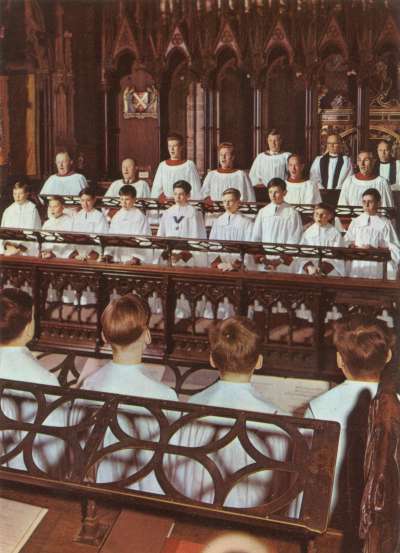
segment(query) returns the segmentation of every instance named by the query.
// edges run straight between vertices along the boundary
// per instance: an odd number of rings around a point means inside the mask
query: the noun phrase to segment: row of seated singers
[[[354,316],[335,323],[334,342],[337,349],[337,362],[346,380],[323,394],[311,400],[305,416],[322,420],[333,420],[340,423],[341,429],[331,508],[331,513],[340,508],[341,480],[352,430],[359,432],[361,416],[365,423],[367,418],[368,400],[375,396],[382,370],[391,359],[393,338],[383,322]],[[176,393],[169,387],[153,379],[142,362],[142,354],[151,337],[148,325],[150,313],[147,305],[137,295],[127,294],[111,301],[102,314],[101,322],[105,340],[111,344],[113,359],[84,377],[82,389],[165,400],[177,400]],[[242,317],[234,317],[214,325],[210,331],[210,361],[212,366],[219,370],[220,378],[216,383],[191,397],[191,403],[273,414],[286,414],[263,396],[251,382],[253,372],[262,366],[262,337],[253,321]],[[5,288],[0,294],[0,378],[54,385],[58,385],[57,379],[41,366],[26,347],[33,335],[34,327],[31,297],[23,291]],[[203,465],[173,458],[172,466],[166,467],[175,487],[190,498],[207,502],[214,500],[209,476]],[[233,488],[225,501],[225,505],[240,507],[253,506],[263,502],[276,492],[274,479],[264,473],[258,473]],[[98,465],[97,482],[118,481],[134,471],[135,464],[142,465],[149,460],[145,451],[143,459],[134,450],[123,450],[109,455]],[[221,425],[229,426],[229,422],[213,417],[200,422],[186,425],[173,437],[173,443],[193,447],[205,445],[222,433]],[[235,441],[218,452],[210,455],[225,476],[253,462]],[[263,454],[278,461],[286,459],[289,451],[287,437],[279,428],[274,426],[264,435]],[[133,434],[132,429],[123,428],[130,435],[157,441],[158,423],[146,418],[141,410],[135,412],[137,425]],[[154,476],[148,476],[131,486],[135,489],[163,494]],[[47,458],[47,467],[56,464],[60,452],[53,443],[52,448],[42,442]],[[84,405],[79,403],[73,407],[68,424],[77,424],[84,415]],[[56,411],[46,423],[62,427],[68,416],[57,413],[63,420],[56,421]],[[9,467],[25,469],[21,456],[18,463],[9,462]],[[105,447],[113,442],[112,434],[108,433],[104,440]],[[357,411],[360,401],[364,406],[365,412]],[[2,434],[2,450],[6,445],[6,437]],[[166,416],[173,421],[173,416],[169,411]]]
[[[393,206],[393,201],[390,183],[400,186],[400,161],[391,160],[389,144],[382,140],[378,146],[379,170],[376,174],[374,154],[372,152],[360,151],[357,160],[359,172],[354,176],[350,158],[341,154],[341,140],[339,135],[329,135],[327,139],[327,153],[322,156],[318,156],[312,165],[309,180],[304,175],[305,163],[300,155],[280,151],[282,141],[278,132],[273,129],[267,137],[268,149],[257,156],[248,176],[245,171],[234,168],[234,147],[232,143],[221,143],[218,148],[220,167],[207,173],[202,186],[198,172],[193,162],[184,158],[184,145],[182,136],[171,134],[167,139],[170,158],[161,162],[156,172],[151,190],[145,180],[135,180],[135,162],[129,158],[122,161],[122,179],[113,182],[107,191],[105,196],[118,196],[120,187],[125,184],[132,184],[136,187],[138,197],[147,197],[160,198],[173,196],[173,184],[179,180],[185,180],[192,185],[192,199],[202,199],[221,200],[222,192],[229,187],[237,188],[241,193],[243,201],[255,201],[254,186],[265,185],[275,176],[287,181],[288,202],[298,204],[311,204],[320,202],[319,189],[341,189],[338,205],[359,205],[360,196],[365,187],[375,187],[381,192],[383,206]],[[87,186],[85,177],[72,171],[72,160],[67,152],[59,152],[56,157],[57,174],[51,175],[41,189],[41,195],[78,195],[80,190]]]
[[[234,188],[228,188],[222,195],[225,213],[213,221],[209,238],[219,240],[248,241],[295,244],[299,243],[316,246],[343,246],[347,244],[361,248],[376,247],[388,247],[393,258],[389,268],[389,278],[395,278],[400,256],[400,247],[396,232],[390,220],[378,214],[381,198],[379,191],[374,188],[364,189],[361,200],[365,212],[353,220],[343,239],[341,234],[332,223],[334,219],[334,210],[328,204],[318,203],[314,211],[314,224],[303,231],[300,214],[285,201],[287,194],[285,180],[274,178],[267,185],[270,203],[258,212],[255,222],[239,212],[240,202],[240,192]],[[79,193],[82,210],[71,217],[63,213],[63,201],[61,197],[50,197],[49,206],[50,219],[43,224],[43,230],[74,231],[82,233],[106,233],[137,236],[152,236],[148,218],[135,205],[136,190],[132,185],[124,185],[120,190],[120,210],[112,217],[110,227],[103,213],[95,209],[96,195],[94,190],[86,188]],[[375,262],[356,260],[346,269],[342,261],[324,262],[320,268],[311,261],[286,259],[279,256],[246,256],[246,267],[251,270],[269,270],[281,272],[305,272],[309,274],[320,273],[343,276],[347,274],[357,277],[382,278],[382,268]],[[185,181],[179,181],[173,184],[174,204],[163,213],[157,232],[158,237],[207,238],[203,217],[200,211],[188,203],[191,192],[190,184]],[[14,203],[3,213],[2,226],[17,226],[21,228],[32,228],[40,222],[35,206],[28,201],[28,191],[25,185],[17,183],[14,188]],[[236,254],[205,255],[186,252],[174,252],[174,264],[203,266],[209,264],[224,272],[240,268],[240,260]],[[41,254],[44,258],[57,257],[66,257],[82,259],[99,259],[101,249],[90,246],[45,243]],[[149,250],[116,246],[105,250],[106,259],[120,262],[141,263],[162,262],[164,255]],[[18,244],[7,242],[5,246],[5,254],[16,254],[29,247],[29,253],[35,255],[36,244]]]

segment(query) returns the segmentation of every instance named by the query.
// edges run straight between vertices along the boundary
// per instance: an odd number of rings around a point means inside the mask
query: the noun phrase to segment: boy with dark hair
[[[220,380],[201,392],[191,397],[189,403],[276,414],[284,414],[275,406],[259,395],[251,382],[253,372],[261,367],[263,362],[262,349],[262,337],[258,331],[254,322],[243,317],[233,317],[213,325],[209,331],[211,365],[219,371]],[[224,506],[249,507],[263,503],[276,487],[276,481],[269,475],[262,473],[242,480],[230,491]],[[176,477],[179,486],[186,495],[201,501],[208,502],[213,501],[213,486],[209,474],[200,464],[184,463],[177,467]],[[229,431],[229,420],[221,417],[210,417],[181,430],[182,434],[179,439],[181,445],[199,447],[223,436]],[[217,465],[224,477],[253,462],[236,439],[221,450],[210,456]],[[278,427],[262,426],[263,440],[254,439],[257,445],[265,455],[276,460],[285,460],[289,446],[286,438]]]
[[[381,194],[374,188],[367,188],[362,195],[362,204],[364,213],[352,220],[344,238],[346,242],[353,246],[361,248],[389,248],[392,256],[392,260],[388,265],[388,277],[395,280],[400,259],[400,244],[395,230],[390,220],[385,217],[378,214],[378,209],[381,203]],[[373,261],[355,260],[350,262],[349,276],[353,277],[376,278],[382,278],[383,274],[383,264]]]
[[[267,187],[270,203],[258,212],[254,225],[252,239],[257,242],[264,242],[280,244],[299,244],[302,233],[302,223],[300,215],[294,208],[284,201],[286,194],[286,182],[279,178],[273,178],[269,182]],[[273,256],[269,256],[257,261],[264,264],[267,270],[271,270],[281,272],[291,272],[291,266],[292,260],[284,257]]]
[[[48,212],[49,218],[43,225],[42,230],[67,232],[72,230],[73,218],[70,216],[64,213],[65,202],[63,196],[50,196],[48,202]],[[42,258],[48,259],[54,257],[68,257],[73,250],[73,246],[70,244],[54,244],[50,242],[42,244],[42,250],[41,254]]]

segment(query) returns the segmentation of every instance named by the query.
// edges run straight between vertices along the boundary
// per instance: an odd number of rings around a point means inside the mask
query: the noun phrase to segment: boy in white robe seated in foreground
[[[339,422],[341,427],[330,511],[333,516],[332,524],[336,527],[346,526],[347,520],[351,515],[348,511],[349,505],[354,505],[356,518],[359,518],[361,495],[357,497],[358,482],[362,484],[363,465],[369,406],[377,391],[382,371],[392,357],[391,344],[392,340],[385,324],[378,320],[372,320],[357,315],[337,322],[334,332],[334,344],[337,350],[337,364],[345,376],[346,380],[310,402],[305,417]],[[357,520],[353,528],[355,535],[359,534]],[[349,548],[345,551],[359,551]]]
[[[242,201],[249,202],[255,201],[255,194],[250,179],[244,171],[234,168],[235,152],[234,145],[229,142],[224,142],[219,145],[218,149],[219,163],[220,167],[215,170],[209,171],[204,180],[201,192],[204,199],[208,198],[213,201],[219,201],[223,199],[224,191],[229,188],[237,189],[240,192]]]
[[[1,227],[6,227],[18,229],[41,229],[41,220],[37,209],[34,203],[28,200],[30,192],[28,184],[22,181],[17,181],[13,187],[13,197],[14,201],[10,206],[6,208],[2,216]],[[14,241],[6,241],[2,244],[1,251],[6,255],[37,255],[38,249],[37,244],[33,242],[23,241],[18,242]]]
[[[354,175],[348,177],[343,183],[337,206],[362,206],[362,194],[368,189],[373,188],[377,189],[381,196],[381,205],[384,207],[392,207],[394,204],[392,193],[389,183],[386,179],[380,176],[376,176],[374,171],[375,165],[375,158],[372,152],[366,151],[362,151],[358,153],[357,163],[358,161],[359,172]]]
[[[275,406],[259,395],[251,382],[253,372],[262,367],[263,359],[261,354],[262,338],[253,322],[243,317],[234,317],[213,325],[209,332],[211,365],[219,370],[220,380],[205,390],[191,397],[189,403],[273,414],[284,414]],[[272,499],[280,491],[276,475],[267,470],[242,479],[228,494],[223,502],[224,506],[237,507],[253,507]],[[182,461],[178,456],[175,469],[175,487],[190,498],[209,503],[214,500],[214,484],[209,474],[202,464],[188,460]],[[177,438],[181,446],[200,448],[220,439],[228,433],[233,423],[232,419],[220,417],[203,417],[199,422],[184,426]],[[268,458],[280,461],[286,460],[288,452],[288,437],[278,426],[247,422],[246,427],[249,438],[255,447]],[[255,462],[242,447],[236,438],[220,450],[207,455],[216,465],[225,481],[231,473]],[[257,436],[258,429],[263,433]]]
[[[342,235],[332,224],[335,214],[333,207],[326,203],[320,203],[315,206],[313,215],[314,223],[304,232],[300,243],[303,245],[337,247],[344,247],[344,241]],[[299,274],[305,273],[309,275],[345,276],[345,265],[343,260],[336,259],[323,260],[319,267],[317,258],[308,259],[302,258],[298,258],[297,263]]]
[[[189,182],[183,180],[179,180],[173,184],[173,193],[175,204],[166,210],[162,215],[158,229],[157,236],[171,238],[175,237],[182,238],[205,239],[207,238],[206,230],[202,213],[197,209],[188,203],[191,196],[191,186]],[[174,251],[172,258],[173,263],[185,266],[205,266],[205,254],[186,251]],[[161,259],[166,259],[165,254],[161,254]]]
[[[42,230],[65,232],[71,231],[73,222],[72,217],[64,213],[65,202],[63,196],[54,196],[49,198],[48,209],[49,218],[43,225]],[[69,257],[73,250],[73,244],[59,244],[47,242],[42,245],[41,257],[45,259],[56,257],[64,258]]]
[[[135,181],[136,173],[136,165],[134,160],[130,158],[127,158],[122,161],[121,170],[123,178],[112,182],[103,197],[118,197],[121,189],[124,185],[129,184],[135,187],[137,198],[150,198],[150,189],[148,183],[141,179]]]
[[[177,133],[170,133],[167,138],[168,150],[170,158],[160,163],[155,174],[150,196],[161,200],[173,196],[173,186],[176,181],[184,180],[191,184],[192,198],[197,200],[201,198],[201,181],[196,166],[193,161],[184,158],[184,141],[182,136]]]
[[[400,244],[395,230],[390,220],[378,214],[378,210],[381,202],[381,196],[377,189],[371,188],[363,192],[362,201],[364,213],[353,219],[344,237],[346,242],[355,247],[362,248],[389,248],[392,257],[392,261],[388,263],[388,278],[395,279],[397,272],[400,259]],[[354,260],[349,263],[349,276],[353,277],[376,278],[383,278],[383,264],[374,261]]]
[[[300,215],[294,208],[284,201],[286,194],[286,183],[283,179],[277,178],[273,178],[269,182],[267,187],[270,203],[259,211],[254,224],[252,237],[253,241],[277,244],[299,244],[302,236],[302,223]],[[263,269],[271,271],[284,272],[292,272],[293,269],[292,260],[289,256],[270,256],[257,256],[256,263]]]
[[[148,236],[151,236],[151,229],[147,217],[135,206],[136,194],[136,188],[132,185],[128,184],[121,187],[119,192],[120,204],[120,208],[115,214],[111,220],[109,234],[116,235]],[[151,263],[153,255],[151,250],[118,246],[114,247],[107,247],[105,251],[106,258],[111,261],[137,265],[143,263]]]
[[[135,294],[127,294],[119,298],[112,300],[105,309],[101,317],[103,339],[112,346],[112,360],[85,379],[81,388],[88,390],[156,399],[178,401],[177,395],[171,388],[153,379],[148,375],[142,361],[142,356],[145,349],[151,342],[151,335],[148,327],[150,312],[148,305]],[[136,449],[121,449],[99,460],[96,482],[114,482],[132,475],[150,461],[155,452]],[[127,434],[140,440],[150,440],[158,443],[160,432],[159,425],[156,418],[147,409],[132,406],[118,412],[118,423]],[[163,493],[157,482],[153,471],[136,483],[128,484],[129,488],[158,493]],[[87,413],[81,401],[75,408],[72,414],[72,424],[78,424]],[[110,446],[117,441],[110,429],[107,429],[103,443],[104,447]],[[86,408],[91,402],[85,401]],[[168,411],[166,416],[172,416]]]
[[[33,315],[33,301],[30,295],[20,289],[6,288],[0,294],[0,378],[55,386],[59,386],[58,378],[39,364],[26,345],[33,339],[35,330],[35,323]],[[23,391],[6,393],[2,398],[2,411],[10,418],[22,422],[33,423],[38,415],[38,405],[31,394]],[[58,463],[65,450],[62,441],[50,436],[38,435],[35,439],[33,445],[33,457],[35,464],[47,472],[58,471]],[[0,432],[0,453],[12,451],[22,437],[20,431]],[[42,423],[47,425],[64,426],[66,422],[65,411],[61,408],[53,411]],[[8,461],[6,466],[24,470],[26,466],[21,453]]]
[[[291,204],[312,204],[314,205],[321,202],[321,195],[317,184],[311,180],[304,179],[303,175],[305,164],[301,155],[297,154],[291,154],[288,159],[288,167],[289,177],[286,181],[287,193],[285,199],[285,201]]]
[[[72,231],[83,234],[107,234],[109,229],[108,223],[103,213],[99,211],[95,208],[96,198],[96,192],[93,188],[87,187],[80,191],[79,195],[81,207],[81,210],[73,216]],[[93,261],[98,260],[101,254],[101,248],[89,245],[79,245],[75,244],[74,249],[70,256],[79,260],[86,260]]]
[[[215,220],[210,232],[209,240],[227,240],[232,241],[247,242],[252,240],[253,221],[239,212],[241,198],[241,194],[239,190],[235,188],[228,188],[223,192],[222,201],[226,212]],[[238,270],[242,265],[238,254],[215,254],[209,253],[209,261],[212,267],[216,268],[222,271],[227,271]]]

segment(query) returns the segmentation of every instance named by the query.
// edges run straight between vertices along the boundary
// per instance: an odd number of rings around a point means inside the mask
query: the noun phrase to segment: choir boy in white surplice
[[[108,223],[103,213],[95,209],[96,197],[96,191],[88,186],[79,193],[81,209],[73,218],[72,231],[83,234],[108,234],[109,228]],[[101,247],[91,246],[80,246],[74,245],[74,250],[70,256],[82,260],[97,260],[101,254]]]
[[[219,162],[220,166],[218,169],[210,171],[205,177],[201,192],[203,199],[209,198],[214,201],[221,201],[224,191],[229,188],[233,188],[240,191],[242,201],[247,202],[255,201],[255,194],[250,179],[244,171],[234,168],[235,152],[233,143],[225,142],[220,144],[218,148]]]
[[[150,188],[147,182],[141,179],[135,181],[136,173],[136,165],[134,160],[130,158],[127,158],[122,161],[121,170],[123,178],[112,182],[105,194],[104,197],[118,197],[121,187],[128,183],[136,188],[136,198],[150,198]]]
[[[188,182],[180,180],[173,184],[173,192],[175,204],[166,210],[162,215],[158,229],[157,236],[164,237],[173,237],[203,239],[207,238],[206,230],[202,213],[197,209],[189,204],[189,200],[191,196],[191,186]],[[201,253],[192,253],[187,251],[173,253],[173,262],[185,266],[204,266],[206,263],[206,255]]]
[[[6,288],[0,294],[0,378],[55,386],[59,386],[57,378],[43,367],[39,363],[26,346],[34,336],[35,324],[33,314],[33,302],[31,296],[24,291],[11,288]],[[29,393],[16,391],[3,394],[1,401],[4,414],[10,418],[21,422],[34,423],[38,412],[37,403]],[[33,459],[39,467],[47,472],[57,473],[59,469],[58,465],[64,451],[63,442],[50,436],[39,435],[35,439],[33,446]],[[0,432],[0,454],[12,451],[23,437],[18,430],[11,433]],[[65,410],[61,409],[56,409],[44,420],[42,424],[57,426],[64,426],[66,422]],[[8,461],[5,466],[22,470],[26,469],[22,454]]]
[[[110,226],[109,233],[115,235],[119,234],[123,235],[140,236],[151,236],[151,229],[147,217],[143,214],[141,210],[135,207],[136,194],[136,190],[134,186],[128,184],[123,186],[120,190],[119,194],[120,200],[120,209],[116,212],[111,221]],[[106,255],[112,257],[113,261],[132,264],[151,263],[153,258],[152,250],[116,246],[106,248]]]
[[[364,213],[352,220],[345,237],[346,242],[353,246],[361,248],[389,248],[391,253],[392,261],[388,263],[388,278],[395,279],[400,259],[400,244],[395,230],[390,220],[385,217],[378,215],[378,209],[380,205],[380,194],[375,188],[365,190],[362,199]],[[355,260],[350,262],[349,276],[353,277],[376,278],[383,278],[383,267],[382,263],[371,261]]]
[[[380,176],[375,176],[374,170],[375,160],[373,153],[368,151],[361,151],[358,156],[358,162],[359,172],[355,175],[348,177],[343,184],[338,201],[338,205],[349,206],[361,206],[363,193],[369,188],[373,188],[377,189],[381,196],[381,205],[385,207],[391,207],[394,205],[391,188],[387,180]]]
[[[259,153],[253,162],[249,175],[253,186],[261,185],[262,183],[265,187],[271,179],[277,177],[283,179],[287,178],[287,161],[290,155],[290,152],[281,152],[282,139],[278,131],[273,129],[268,133],[267,140],[268,148],[266,152]]]
[[[289,177],[286,181],[287,193],[285,199],[285,201],[291,204],[310,204],[314,205],[321,202],[321,195],[317,184],[311,180],[304,180],[303,175],[305,164],[303,158],[298,154],[291,154],[288,159],[288,167]]]
[[[240,191],[234,188],[229,188],[224,191],[222,197],[225,213],[215,220],[211,229],[209,239],[226,240],[244,242],[252,241],[253,221],[239,212],[241,196]],[[209,254],[209,264],[223,271],[230,271],[241,268],[240,255],[234,254]],[[246,265],[249,260],[246,259]]]
[[[337,322],[334,334],[334,343],[337,350],[337,364],[346,378],[344,382],[311,401],[305,417],[340,422],[340,434],[330,511],[336,520],[335,528],[341,528],[342,524],[346,525],[342,518],[349,516],[347,508],[353,504],[359,510],[361,497],[349,497],[349,493],[358,488],[349,478],[351,474],[349,467],[353,467],[355,477],[359,479],[363,469],[366,429],[368,421],[369,404],[376,394],[382,371],[391,358],[391,339],[385,324],[376,319],[370,320],[356,315]],[[359,549],[348,549],[348,551],[354,551]]]
[[[173,197],[173,187],[174,183],[180,180],[186,180],[191,186],[191,197],[196,200],[201,198],[201,181],[196,167],[193,161],[184,159],[184,144],[183,137],[178,134],[170,134],[167,138],[168,148],[170,159],[161,162],[158,167],[155,175],[151,191],[151,198]]]
[[[102,330],[105,341],[112,346],[112,360],[87,377],[83,384],[83,389],[164,400],[178,401],[176,393],[169,387],[153,379],[142,362],[143,350],[152,342],[148,326],[150,315],[149,306],[135,294],[127,294],[117,299],[112,300],[103,313],[101,319]],[[99,462],[96,481],[99,483],[112,482],[125,478],[139,470],[150,461],[155,452],[138,449],[117,450]],[[130,407],[125,410],[119,409],[118,422],[123,431],[139,440],[149,440],[158,443],[160,432],[158,422],[149,411],[139,407]],[[133,489],[163,494],[153,471],[137,483],[128,486]],[[72,419],[75,424],[85,416],[85,408],[81,403],[72,414]],[[107,430],[103,443],[106,448],[117,441],[111,430]],[[174,418],[169,411],[163,413],[169,418]]]
[[[325,154],[316,157],[312,164],[310,171],[310,179],[322,188],[329,189],[341,189],[344,181],[353,174],[353,169],[351,159],[347,156],[342,154],[342,140],[340,134],[332,134],[327,136],[327,150]]]
[[[64,200],[62,196],[54,196],[49,199],[48,213],[49,218],[43,225],[42,230],[65,232],[72,231],[73,220],[72,217],[64,213]],[[47,242],[42,245],[41,258],[48,259],[55,257],[66,258],[74,251],[74,246],[71,244],[52,244],[51,242]]]
[[[306,245],[315,246],[344,247],[344,241],[340,232],[331,224],[334,219],[335,213],[333,208],[329,204],[323,203],[318,203],[314,209],[314,223],[304,232],[300,243]],[[310,259],[298,258],[297,265],[299,273],[305,273],[311,275],[345,276],[345,266],[344,261],[337,259],[322,260],[321,266],[318,266],[318,259]]]
[[[386,140],[382,140],[378,143],[377,150],[378,158],[377,169],[377,174],[387,180],[391,186],[392,190],[400,190],[400,161],[393,158],[391,154],[391,144]]]
[[[72,170],[73,162],[68,152],[64,151],[57,153],[55,161],[57,168],[57,173],[50,176],[44,184],[40,192],[41,195],[78,195],[80,191],[88,186],[86,179],[83,175],[76,173]]]
[[[19,229],[41,229],[41,220],[37,208],[32,202],[28,200],[30,192],[28,183],[17,181],[13,187],[13,197],[14,201],[10,206],[6,208],[2,216],[1,227],[7,227]],[[12,241],[8,241],[2,244],[1,248],[5,255],[37,255],[38,251],[37,243],[24,241],[18,242]]]
[[[253,372],[262,367],[263,359],[261,352],[262,338],[258,331],[254,322],[242,317],[233,317],[214,325],[209,330],[211,365],[219,370],[220,380],[205,390],[191,397],[189,403],[274,414],[284,414],[275,406],[262,397],[251,382]],[[228,495],[223,506],[238,507],[251,507],[264,503],[274,493],[278,494],[283,482],[267,471],[241,479]],[[177,457],[174,475],[174,486],[186,496],[202,502],[212,502],[214,498],[214,485],[207,470],[200,464]],[[185,426],[175,439],[180,445],[200,448],[225,436],[230,429],[232,421],[219,417],[207,417],[198,422]],[[264,456],[283,462],[288,454],[288,442],[284,434],[277,426],[265,425],[262,438],[251,431],[253,423],[247,423],[249,438]],[[207,455],[217,466],[224,480],[236,471],[254,462],[236,439],[218,451]]]
[[[273,178],[268,184],[268,192],[270,203],[259,211],[256,218],[253,229],[253,241],[280,244],[296,244],[300,243],[302,232],[302,222],[299,213],[291,206],[284,201],[286,193],[286,182],[278,178]],[[269,270],[281,272],[292,272],[294,266],[291,259],[285,257],[275,256],[268,256],[261,260],[257,260],[259,265],[264,267]]]

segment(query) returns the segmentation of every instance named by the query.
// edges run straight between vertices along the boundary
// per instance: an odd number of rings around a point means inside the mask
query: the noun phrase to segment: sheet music
[[[0,498],[0,549],[1,553],[18,553],[29,539],[43,518],[48,511],[47,509],[15,501],[3,498]]]

